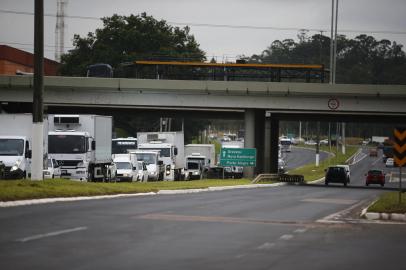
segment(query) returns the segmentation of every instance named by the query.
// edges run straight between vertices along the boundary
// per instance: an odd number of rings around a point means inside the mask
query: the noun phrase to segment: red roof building
[[[15,48],[5,45],[0,45],[0,75],[15,75],[19,72],[28,73],[34,73],[34,54]],[[50,59],[44,58],[44,76],[58,76],[59,63]]]

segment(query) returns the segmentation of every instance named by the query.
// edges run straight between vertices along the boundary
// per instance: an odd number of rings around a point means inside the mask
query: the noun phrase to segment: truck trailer
[[[189,180],[196,179],[202,179],[206,177],[208,171],[215,166],[215,146],[212,144],[189,144],[185,146],[185,165],[186,163],[185,172],[185,179]]]
[[[112,116],[88,115],[49,115],[48,152],[50,157],[56,159],[61,166],[61,177],[91,181],[101,180],[102,181],[108,181],[115,178],[116,169],[112,159]]]
[[[184,158],[184,136],[183,132],[138,132],[137,135],[138,145],[138,149],[143,150],[160,150],[160,159],[163,163],[165,167],[164,180],[170,180],[168,181],[179,180],[184,180],[184,169],[185,165]]]

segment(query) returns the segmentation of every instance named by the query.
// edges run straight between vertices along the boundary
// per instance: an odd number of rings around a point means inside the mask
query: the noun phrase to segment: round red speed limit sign
[[[332,98],[328,100],[328,106],[331,110],[335,110],[339,108],[340,104],[339,100],[335,98]]]

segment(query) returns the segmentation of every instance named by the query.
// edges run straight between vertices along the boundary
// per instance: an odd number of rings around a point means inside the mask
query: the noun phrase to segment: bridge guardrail
[[[280,174],[260,174],[251,182],[254,183],[258,183],[262,181],[274,181],[278,182],[295,183],[304,183],[304,176],[302,175],[298,175]]]

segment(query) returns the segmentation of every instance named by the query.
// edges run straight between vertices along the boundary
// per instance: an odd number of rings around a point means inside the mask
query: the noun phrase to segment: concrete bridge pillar
[[[263,173],[264,169],[265,137],[265,110],[261,109],[247,109],[245,112],[245,133],[244,148],[256,148],[257,152],[256,163],[256,168],[248,167],[244,168],[244,177],[249,178],[253,178],[255,174]]]
[[[246,109],[245,112],[244,121],[245,131],[244,144],[244,148],[255,148],[255,110],[253,109]],[[244,177],[247,178],[253,178],[254,176],[254,168],[252,167],[244,167]]]
[[[265,110],[261,109],[256,109],[255,112],[255,147],[257,151],[257,158],[256,167],[254,171],[255,175],[259,174],[264,173],[265,159],[264,157],[265,153]]]
[[[269,173],[278,173],[279,143],[279,120],[275,118],[272,118],[272,114],[271,116],[268,121],[269,121],[268,127],[270,128],[269,133],[269,137],[265,139],[268,140],[270,148],[269,151],[270,151],[268,157],[270,158],[265,162],[268,163]]]

